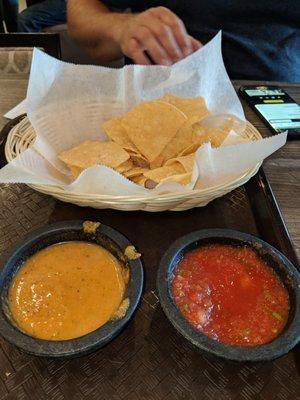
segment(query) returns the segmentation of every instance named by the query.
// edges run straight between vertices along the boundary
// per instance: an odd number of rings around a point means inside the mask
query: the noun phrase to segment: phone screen
[[[245,88],[245,92],[253,105],[278,133],[287,130],[291,130],[300,129],[300,105],[295,102],[285,91],[279,88],[261,87],[254,87],[250,88]]]

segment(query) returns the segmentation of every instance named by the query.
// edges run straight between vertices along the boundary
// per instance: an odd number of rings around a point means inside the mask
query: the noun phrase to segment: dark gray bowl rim
[[[292,349],[299,342],[300,336],[300,274],[293,264],[280,252],[271,245],[252,235],[228,229],[207,229],[193,232],[181,237],[172,244],[163,256],[160,262],[157,277],[157,289],[161,305],[165,314],[177,331],[195,347],[199,349],[219,357],[231,360],[240,361],[265,361],[274,359],[283,355]],[[216,242],[218,238],[239,241],[243,244],[247,244],[254,248],[258,246],[270,254],[283,266],[293,281],[295,297],[294,316],[286,329],[275,339],[269,343],[257,346],[249,347],[227,345],[212,339],[197,330],[184,318],[173,301],[170,291],[170,284],[173,268],[178,264],[178,255],[188,251],[187,247],[194,244],[196,247],[201,246],[201,241],[211,239]]]
[[[0,275],[0,295],[1,299],[0,322],[0,335],[9,342],[15,345],[26,352],[34,355],[48,357],[72,357],[87,354],[105,345],[117,336],[125,326],[133,315],[138,305],[142,293],[144,276],[142,262],[140,258],[135,260],[129,260],[127,264],[130,268],[130,279],[126,291],[130,293],[130,303],[125,316],[119,320],[109,321],[104,325],[89,334],[71,340],[51,341],[35,338],[24,333],[18,329],[8,320],[3,309],[3,294],[12,278],[20,267],[20,264],[12,274],[7,275],[12,261],[34,245],[46,239],[49,235],[66,234],[69,232],[82,231],[82,224],[85,220],[72,220],[53,223],[33,231],[24,237],[8,252],[0,258],[0,268],[2,267]],[[123,249],[132,244],[124,235],[112,228],[101,223],[97,229],[97,233],[112,240],[117,246]],[[87,241],[93,242],[91,234],[90,240]]]

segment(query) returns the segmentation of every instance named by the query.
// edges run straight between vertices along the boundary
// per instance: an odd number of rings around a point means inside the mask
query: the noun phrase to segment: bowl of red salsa
[[[178,239],[167,251],[161,260],[157,280],[157,286],[161,304],[166,315],[177,331],[181,334],[193,345],[199,349],[227,359],[242,361],[257,361],[270,360],[281,356],[289,351],[300,341],[300,275],[297,269],[285,256],[272,246],[254,236],[236,231],[221,229],[209,229],[191,233]]]

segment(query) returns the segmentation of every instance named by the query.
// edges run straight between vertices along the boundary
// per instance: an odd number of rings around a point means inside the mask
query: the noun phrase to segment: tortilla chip
[[[75,179],[76,178],[77,178],[84,169],[82,168],[77,167],[72,165],[67,165],[71,172]]]
[[[149,101],[141,102],[128,112],[122,119],[122,125],[125,129],[130,139],[136,146],[141,154],[150,162],[151,162],[161,153],[164,148],[176,134],[179,127],[185,122],[186,118],[182,112],[172,105],[165,102],[155,100],[153,101]]]
[[[145,177],[158,183],[162,180],[170,176],[186,172],[183,167],[183,166],[178,163],[175,164],[166,166],[165,166],[145,172],[144,175]]]
[[[122,117],[117,117],[109,120],[105,122],[102,126],[103,129],[107,135],[110,139],[111,140],[118,144],[124,149],[127,151],[139,152],[138,151],[136,147],[129,138],[126,131],[122,125],[121,123],[122,119]]]
[[[118,172],[123,174],[130,170],[134,167],[133,163],[130,159],[121,164],[117,167],[115,168]]]
[[[202,96],[194,97],[180,97],[175,95],[171,93],[166,93],[162,98],[162,100],[169,103],[173,105],[183,112],[188,118],[192,118],[196,117],[198,121],[210,113],[206,106],[205,100]]]
[[[155,169],[160,167],[163,166],[165,159],[164,152],[162,152],[158,157],[149,164],[150,169]]]
[[[144,168],[148,168],[149,166],[149,162],[146,158],[139,154],[131,154],[130,157],[134,165],[138,167]]]
[[[105,165],[112,168],[115,168],[129,159],[129,155],[119,144],[112,142],[86,141],[73,148],[69,150],[61,152],[58,157],[64,162],[68,165],[78,167],[84,169],[94,165]]]
[[[194,117],[187,120],[178,130],[176,134],[172,140],[168,143],[162,152],[150,165],[151,169],[157,168],[163,165],[167,161],[181,154],[182,151],[198,140],[198,139],[194,132],[193,125],[197,122],[197,118]]]
[[[173,181],[185,184],[190,183],[194,162],[195,152],[204,142],[211,142],[213,147],[219,147],[223,142],[232,128],[232,120],[227,121],[224,125],[212,128],[206,118],[201,126],[201,119],[209,113],[203,97],[179,97],[167,92],[163,98],[139,103],[123,116],[113,118],[103,123],[103,128],[109,138],[109,142],[91,141],[86,141],[71,149],[61,153],[58,157],[67,164],[75,178],[85,169],[94,165],[105,165],[114,169],[132,181],[147,188],[153,188],[162,182]]]
[[[191,171],[190,173],[179,174],[168,177],[164,179],[160,182],[161,184],[163,183],[172,181],[175,182],[185,185],[189,184],[191,181],[192,175]]]
[[[223,129],[207,127],[201,126],[200,122],[193,125],[193,136],[192,143],[179,153],[180,156],[186,156],[196,152],[197,150],[202,144],[210,142],[213,147],[219,147],[224,141],[227,137],[230,131],[229,126]]]
[[[130,180],[134,181],[133,182],[142,186],[144,186],[147,179],[144,175],[140,175],[135,177],[130,178]]]
[[[201,138],[197,138],[199,139],[195,141],[191,144],[179,154],[180,157],[189,155],[194,154],[203,143],[203,140]]]
[[[165,165],[165,166],[180,165],[184,168],[185,172],[188,173],[192,172],[194,164],[195,156],[195,154],[194,153],[189,155],[175,158],[173,159],[168,160]]]
[[[202,143],[201,144],[208,142],[210,142],[213,148],[214,147],[220,147],[228,135],[230,130],[228,127],[223,129],[200,126],[202,125],[197,123],[197,124],[193,126],[196,131],[196,135]]]
[[[130,178],[136,177],[142,175],[150,169],[145,168],[137,167],[135,168],[128,170],[130,171],[125,171],[124,174],[125,177]]]

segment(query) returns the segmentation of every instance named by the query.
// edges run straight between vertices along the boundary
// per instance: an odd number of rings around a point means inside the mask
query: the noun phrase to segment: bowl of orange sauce
[[[241,361],[262,361],[277,358],[288,352],[300,341],[300,274],[287,258],[272,246],[254,236],[235,231],[223,229],[209,229],[191,233],[177,240],[167,251],[161,260],[157,278],[157,286],[161,305],[166,315],[177,331],[198,349],[226,359]]]
[[[0,290],[1,301],[0,318],[0,334],[8,341],[23,350],[34,355],[52,357],[66,357],[84,355],[104,346],[118,335],[132,317],[140,299],[143,285],[143,269],[140,254],[125,236],[111,228],[98,222],[82,221],[69,221],[55,223],[42,228],[30,234],[7,255],[1,259]]]

